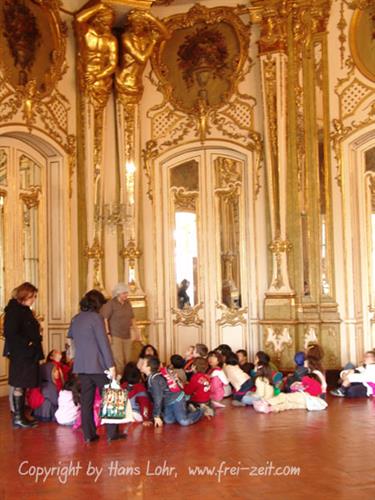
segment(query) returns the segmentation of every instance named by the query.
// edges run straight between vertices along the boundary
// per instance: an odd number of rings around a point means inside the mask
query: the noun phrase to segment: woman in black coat
[[[9,385],[14,388],[13,393],[14,411],[13,426],[17,428],[31,427],[35,424],[26,420],[24,415],[25,399],[25,389],[39,386],[39,361],[44,358],[42,346],[42,338],[40,334],[40,325],[30,308],[35,301],[38,289],[30,283],[26,282],[15,289],[13,293],[13,297],[9,302],[5,309],[4,324],[4,331],[5,341],[4,354],[8,356],[10,361],[9,366]]]

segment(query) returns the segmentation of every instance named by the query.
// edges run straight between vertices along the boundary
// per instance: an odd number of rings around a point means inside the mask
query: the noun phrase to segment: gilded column
[[[116,116],[117,122],[120,177],[121,186],[120,197],[120,203],[124,203],[126,207],[126,221],[124,227],[124,247],[121,253],[125,260],[125,274],[124,279],[130,286],[130,291],[134,294],[142,292],[138,274],[138,262],[141,252],[137,245],[138,221],[138,196],[139,172],[137,168],[140,156],[139,137],[139,122],[138,118],[139,106],[143,93],[143,72],[157,42],[168,36],[168,32],[162,23],[148,12],[141,10],[134,10],[129,13],[121,39],[122,51],[122,58],[116,74]]]
[[[291,365],[295,342],[295,293],[290,283],[288,264],[288,256],[292,249],[292,245],[288,238],[287,227],[287,184],[289,163],[287,138],[288,116],[287,88],[288,84],[288,26],[289,12],[287,1],[269,0],[265,2],[256,1],[252,3],[255,20],[260,22],[260,37],[258,42],[262,83],[262,91],[264,118],[264,142],[269,200],[270,226],[271,241],[268,246],[272,256],[272,266],[269,286],[265,295],[263,329],[263,342],[265,347],[280,366],[285,368]]]
[[[263,104],[265,124],[265,151],[270,208],[271,233],[272,237],[269,248],[272,253],[272,275],[266,298],[293,296],[294,292],[290,285],[288,271],[287,254],[291,249],[291,245],[287,238],[286,229],[286,196],[287,162],[287,68],[288,61],[287,53],[287,13],[282,2],[276,3],[271,2],[268,7],[264,9],[262,16],[259,49],[261,69]]]
[[[139,106],[143,93],[143,74],[148,61],[157,42],[168,37],[168,33],[164,25],[147,11],[141,10],[132,10],[128,15],[121,38],[122,57],[116,75],[116,119],[119,157],[120,203],[126,207],[126,211],[122,237],[123,247],[120,252],[120,256],[124,259],[124,282],[129,283],[130,297],[136,312],[137,324],[141,328],[143,340],[148,340],[145,331],[147,324],[146,298],[140,283],[138,262],[142,252],[138,246],[139,206],[139,179],[140,149]]]
[[[104,256],[103,245],[103,128],[105,124],[105,109],[111,92],[114,72],[116,68],[118,57],[118,46],[116,38],[111,31],[114,20],[114,13],[112,9],[99,1],[78,12],[75,17],[75,24],[77,43],[77,63],[79,90],[81,147],[79,162],[79,177],[84,181],[79,187],[80,191],[79,197],[85,200],[80,212],[86,221],[86,235],[80,238],[85,247],[84,254],[87,259],[87,280],[85,285],[81,279],[81,287],[90,288],[104,289],[103,278],[103,260]]]

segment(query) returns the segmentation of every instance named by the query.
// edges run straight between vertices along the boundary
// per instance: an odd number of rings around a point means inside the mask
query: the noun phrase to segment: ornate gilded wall
[[[94,286],[109,294],[116,281],[128,281],[143,334],[160,347],[163,357],[201,340],[211,347],[223,342],[255,352],[264,347],[283,368],[292,367],[294,351],[303,349],[309,341],[319,341],[325,349],[325,367],[337,367],[348,360],[359,361],[363,350],[374,346],[375,276],[374,172],[372,159],[375,146],[375,15],[373,2],[365,0],[255,0],[251,2],[219,1],[128,0],[77,2],[72,0],[0,1],[0,144],[1,258],[3,270],[0,282],[2,308],[19,280],[35,279],[41,291],[37,308],[45,330],[45,348],[64,347],[65,332],[82,292]],[[180,310],[177,299],[179,242],[175,238],[180,213],[189,214],[196,248],[190,251],[191,307]],[[1,378],[6,381],[6,362],[1,363]]]

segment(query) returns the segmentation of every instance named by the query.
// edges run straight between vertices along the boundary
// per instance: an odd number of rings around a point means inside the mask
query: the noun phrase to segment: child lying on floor
[[[290,388],[296,392],[282,393],[274,397],[267,400],[263,399],[259,400],[253,402],[253,406],[256,411],[264,413],[277,412],[295,409],[322,410],[327,407],[326,401],[319,397],[321,394],[322,389],[318,377],[314,374],[310,374],[304,377],[303,377],[301,382],[296,382],[295,385]]]
[[[323,410],[328,406],[325,400],[321,398],[308,395],[302,392],[296,392],[294,393],[282,393],[267,401],[262,400],[254,401],[253,405],[254,409],[258,412],[266,413],[297,409],[318,410]]]

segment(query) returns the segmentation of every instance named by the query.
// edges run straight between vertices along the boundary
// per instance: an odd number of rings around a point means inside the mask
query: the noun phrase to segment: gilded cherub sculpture
[[[130,102],[134,103],[139,102],[142,96],[143,90],[142,76],[146,65],[156,44],[161,40],[169,38],[169,33],[166,27],[157,19],[147,12],[133,10],[129,15],[127,21],[126,28],[121,38],[122,50],[122,58],[120,66],[116,74],[116,83],[118,92],[122,95]]]
[[[112,9],[102,3],[98,3],[80,12],[76,16],[76,25],[78,33],[79,47],[80,57],[79,57],[81,89],[101,105],[105,105],[112,88],[112,76],[115,72],[118,59],[118,44],[116,39],[111,30],[114,20],[114,13]]]

